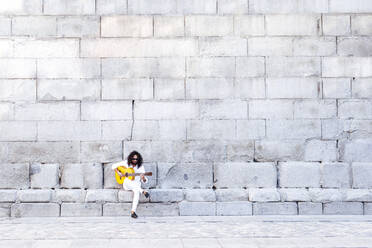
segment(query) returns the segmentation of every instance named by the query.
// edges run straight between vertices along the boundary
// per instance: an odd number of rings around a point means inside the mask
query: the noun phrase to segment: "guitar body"
[[[135,176],[127,176],[129,177],[122,176],[124,177],[120,176],[115,170],[115,176],[116,180],[119,184],[123,184],[124,182],[124,180],[134,180]],[[134,169],[132,168],[128,168],[123,166],[119,166],[117,169],[123,174],[132,174],[134,173]]]

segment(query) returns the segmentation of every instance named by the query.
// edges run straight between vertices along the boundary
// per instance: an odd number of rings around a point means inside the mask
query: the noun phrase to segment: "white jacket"
[[[113,164],[112,165],[112,170],[114,170],[120,166],[124,166],[129,168],[133,168],[135,173],[145,173],[145,169],[143,163],[142,165],[139,169],[137,166],[133,167],[132,165],[128,165],[127,160],[124,160]],[[134,182],[140,183],[142,181],[144,183],[148,183],[148,179],[145,175],[144,179],[145,178],[144,182],[143,180],[140,180],[140,176],[136,176],[134,180]],[[126,179],[125,181],[127,181]]]

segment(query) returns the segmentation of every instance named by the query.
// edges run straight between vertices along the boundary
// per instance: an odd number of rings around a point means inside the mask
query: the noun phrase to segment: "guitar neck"
[[[145,173],[131,173],[127,175],[130,176],[138,176],[142,174],[144,174],[146,176],[151,176],[152,174],[152,172],[147,172]]]

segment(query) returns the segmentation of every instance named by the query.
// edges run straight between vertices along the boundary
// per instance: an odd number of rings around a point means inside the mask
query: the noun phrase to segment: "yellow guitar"
[[[135,178],[135,176],[138,176],[142,174],[146,176],[152,176],[152,172],[140,173],[135,173],[133,168],[128,168],[124,166],[119,166],[117,168],[123,176],[121,176],[115,169],[115,176],[116,180],[119,184],[123,184],[125,179],[132,180],[136,179]]]

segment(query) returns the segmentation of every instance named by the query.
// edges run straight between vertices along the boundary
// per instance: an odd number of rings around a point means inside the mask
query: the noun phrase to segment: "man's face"
[[[132,163],[133,164],[137,164],[138,160],[137,154],[136,156],[135,154],[132,158],[131,164]]]

